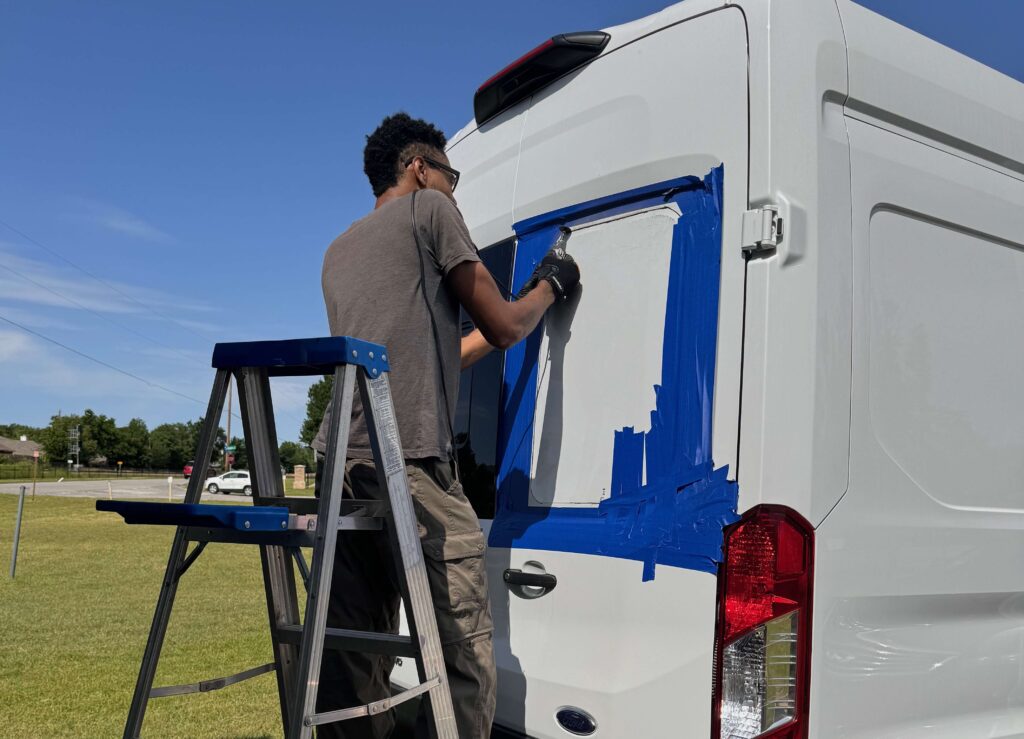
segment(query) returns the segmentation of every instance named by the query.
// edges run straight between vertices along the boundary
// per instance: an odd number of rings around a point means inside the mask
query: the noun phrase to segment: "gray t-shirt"
[[[392,200],[350,226],[327,250],[322,269],[322,284],[331,335],[346,335],[386,345],[391,369],[389,378],[402,446],[406,458],[448,457],[451,446],[438,353],[424,296],[429,301],[436,323],[450,415],[454,419],[460,372],[460,327],[458,302],[443,280],[460,263],[480,260],[464,221],[454,202],[441,192],[423,189],[415,196],[416,222],[423,251],[424,286],[421,290],[421,268],[412,228],[411,194]],[[371,452],[358,391],[354,403],[348,457],[369,458]],[[330,409],[312,446],[319,451],[325,451]]]

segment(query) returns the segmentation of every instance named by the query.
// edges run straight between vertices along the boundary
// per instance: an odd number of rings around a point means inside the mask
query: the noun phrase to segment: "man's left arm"
[[[463,337],[461,341],[461,369],[464,370],[471,366],[481,359],[493,350],[493,347],[488,343],[479,329],[474,329],[471,333]]]

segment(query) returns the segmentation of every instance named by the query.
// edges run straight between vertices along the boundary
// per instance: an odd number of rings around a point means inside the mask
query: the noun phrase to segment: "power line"
[[[108,317],[55,290],[16,270],[8,265],[0,264],[0,266],[19,277],[85,311],[121,329],[136,335],[158,346],[165,348],[192,363],[205,368],[202,363],[174,348]]]
[[[220,339],[199,328],[187,325],[158,311],[116,287],[20,230],[0,218],[0,224],[32,244],[61,260],[124,298],[138,305],[156,316],[190,331],[197,331],[216,343]],[[157,388],[205,406],[204,402],[152,382],[90,356],[10,320],[0,315],[1,319],[27,332],[108,368]],[[25,277],[6,265],[0,265],[66,300],[74,301],[29,278]],[[157,344],[161,343],[129,328],[120,326]],[[116,325],[114,321],[78,304],[82,308]],[[286,412],[280,415],[299,421],[298,417]],[[238,413],[231,413],[234,417],[240,419]],[[179,353],[171,347],[161,344],[167,348]]]
[[[50,254],[58,258],[126,299],[135,303],[158,317],[175,324],[189,331],[197,331],[212,340],[217,341],[217,337],[193,326],[188,326],[174,318],[160,312],[116,287],[47,246],[6,222],[0,219],[0,224],[29,242]]]
[[[1,314],[0,319],[32,335],[42,339],[59,347],[106,368],[155,388],[206,407],[206,402],[172,389],[159,383],[154,382],[85,353],[14,321]],[[279,414],[295,421],[299,420],[295,415],[285,412]],[[241,421],[241,416],[233,411],[230,415]]]
[[[28,333],[111,370],[141,382],[147,385],[196,403],[205,406],[205,402],[149,380],[96,358],[27,327],[0,314],[0,319]]]

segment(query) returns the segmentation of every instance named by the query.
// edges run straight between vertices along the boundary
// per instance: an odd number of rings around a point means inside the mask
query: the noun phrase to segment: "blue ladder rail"
[[[269,376],[306,376],[332,374],[338,365],[348,364],[362,366],[370,376],[375,377],[390,370],[386,348],[382,345],[346,336],[269,341],[217,343],[214,349],[211,366],[218,369],[233,370],[249,367],[266,368]]]
[[[204,504],[165,503],[130,501],[108,501],[98,500],[96,504],[96,510],[118,513],[130,524],[189,526],[227,529],[241,531],[280,532],[288,529],[289,511],[286,507],[268,506],[239,506]]]

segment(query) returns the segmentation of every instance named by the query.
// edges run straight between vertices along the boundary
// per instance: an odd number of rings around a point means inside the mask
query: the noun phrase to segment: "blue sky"
[[[125,422],[137,415],[153,425],[199,416],[210,389],[209,355],[214,341],[323,335],[328,332],[318,283],[322,253],[332,238],[373,205],[360,165],[364,137],[384,115],[399,109],[433,120],[451,136],[472,117],[472,93],[485,78],[553,33],[605,27],[647,15],[669,4],[665,1],[569,0],[512,3],[40,2],[0,4],[0,220],[18,231],[0,225],[0,315],[154,384],[131,379],[0,320],[0,421],[44,425],[58,409],[70,414],[89,407]],[[992,0],[971,3],[865,0],[867,4],[1022,79],[1024,72],[1012,34],[1024,18],[1024,2]],[[305,380],[274,381],[281,439],[295,439],[304,413]]]

